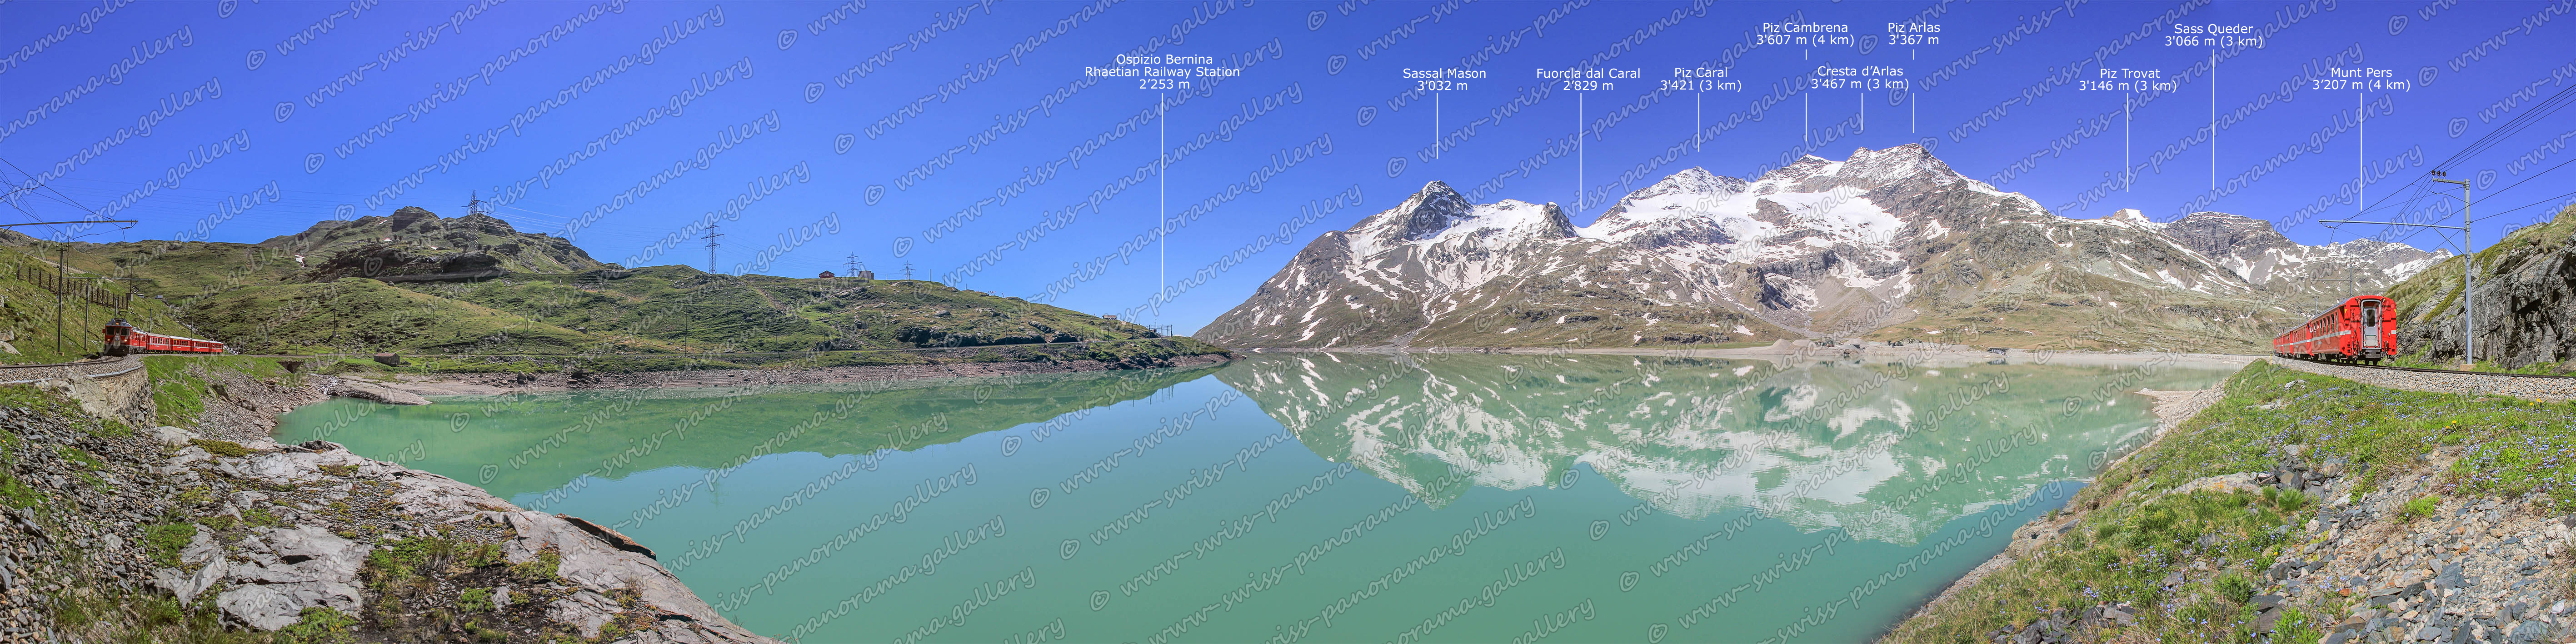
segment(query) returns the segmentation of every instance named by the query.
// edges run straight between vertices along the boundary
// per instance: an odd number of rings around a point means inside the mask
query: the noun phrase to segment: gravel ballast
[[[2467,373],[2435,373],[2375,368],[2276,358],[2264,358],[2274,364],[2304,371],[2337,377],[2386,388],[2446,393],[2503,395],[2550,402],[2576,400],[2576,378],[2543,378]]]

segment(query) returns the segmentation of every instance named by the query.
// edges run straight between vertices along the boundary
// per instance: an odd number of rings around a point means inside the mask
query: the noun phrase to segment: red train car
[[[2350,298],[2315,318],[2277,337],[2273,343],[2276,356],[2376,363],[2395,352],[2391,301],[2382,295],[2365,295]]]
[[[103,330],[103,339],[108,355],[124,355],[155,352],[198,353],[226,353],[225,343],[220,342],[148,333],[136,329],[120,318],[111,321]]]

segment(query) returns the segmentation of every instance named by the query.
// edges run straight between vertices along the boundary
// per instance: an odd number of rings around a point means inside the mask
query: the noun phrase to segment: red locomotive
[[[2350,298],[2315,318],[2277,337],[2273,342],[2275,356],[2376,363],[2394,353],[2394,330],[2388,319],[2392,303],[2385,296],[2365,295]]]
[[[103,330],[105,353],[120,356],[138,353],[161,352],[192,353],[226,353],[225,344],[221,342],[155,334],[137,330],[120,317],[112,320]]]

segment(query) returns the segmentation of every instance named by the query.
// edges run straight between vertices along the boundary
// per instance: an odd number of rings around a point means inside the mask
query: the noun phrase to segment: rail
[[[118,361],[120,357],[105,357],[78,361],[57,363],[16,364],[0,365],[0,369],[22,369],[60,367],[95,365]]]
[[[2280,356],[2288,359],[2297,360],[2319,364],[2348,366],[2399,371],[2513,377],[2558,379],[2576,379],[2576,376],[2469,371],[2388,366],[2354,363],[2285,356]]]

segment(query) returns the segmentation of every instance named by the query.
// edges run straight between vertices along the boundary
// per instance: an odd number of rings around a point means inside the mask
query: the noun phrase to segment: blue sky
[[[2476,143],[2576,83],[2576,51],[2564,43],[2576,1],[2544,2],[1544,2],[573,2],[117,2],[0,2],[0,150],[12,222],[115,216],[143,221],[133,228],[21,228],[34,235],[98,241],[187,238],[253,242],[332,219],[420,206],[452,218],[476,192],[520,230],[566,235],[603,262],[708,265],[702,223],[719,225],[718,270],[799,276],[840,269],[852,253],[883,278],[902,273],[1096,313],[1126,312],[1188,332],[1234,305],[1314,237],[1396,204],[1433,179],[1478,198],[1560,202],[1584,225],[1620,195],[1690,166],[1747,178],[1807,152],[1839,160],[1856,148],[1924,143],[1953,168],[2082,219],[2134,207],[2161,221],[2205,209],[2275,220],[2292,239],[2315,244],[2380,234],[2384,227],[2316,224],[2376,206],[2364,219],[2445,217],[2419,179],[2438,166],[2479,183],[2481,244],[2564,203],[2576,114],[2550,114],[2477,148]],[[1209,57],[1210,64],[1153,66],[1241,70],[1156,90],[1145,77],[1086,77],[1128,53]],[[1424,92],[1405,69],[1481,70],[1449,90]],[[1689,88],[1670,87],[1675,68],[1725,70]],[[1541,74],[1601,71],[1589,90]],[[2457,243],[2427,231],[2404,240],[2423,248]],[[1180,218],[1155,242],[1157,215]],[[2337,77],[2325,68],[2386,70]]]

